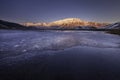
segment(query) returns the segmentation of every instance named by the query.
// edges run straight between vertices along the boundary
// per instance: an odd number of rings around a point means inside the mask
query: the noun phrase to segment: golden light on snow
[[[26,23],[23,25],[28,26],[41,26],[48,27],[55,26],[66,27],[70,27],[83,26],[91,26],[98,27],[107,25],[107,23],[103,23],[91,22],[85,21],[78,18],[68,18],[60,20],[47,23],[46,22],[36,23],[28,22],[30,23]]]

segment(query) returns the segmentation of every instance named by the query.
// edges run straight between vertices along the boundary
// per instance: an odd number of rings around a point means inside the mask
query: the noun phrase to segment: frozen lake
[[[0,80],[5,79],[21,79],[26,78],[26,80],[31,79],[35,79],[39,78],[41,80],[59,80],[57,79],[64,80],[81,80],[79,79],[86,80],[94,80],[92,79],[99,80],[120,80],[120,36],[116,35],[108,34],[104,32],[100,31],[35,31],[5,30],[0,30],[0,76]]]

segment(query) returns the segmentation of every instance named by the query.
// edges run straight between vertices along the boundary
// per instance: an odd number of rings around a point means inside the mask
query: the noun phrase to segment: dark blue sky
[[[120,0],[0,0],[0,19],[15,22],[20,22],[18,23],[25,22],[48,22],[65,18],[80,18],[84,20],[92,21],[103,22],[115,22],[120,21]]]

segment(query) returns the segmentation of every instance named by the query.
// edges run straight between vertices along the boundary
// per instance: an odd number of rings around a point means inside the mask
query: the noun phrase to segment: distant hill
[[[26,27],[22,25],[19,24],[6,21],[0,20],[0,29],[25,29]]]
[[[118,23],[115,23],[108,25],[103,28],[107,29],[120,29],[120,22],[116,22]]]
[[[30,29],[37,29],[34,27],[29,27],[25,26],[15,23],[6,21],[0,20],[0,29],[23,29],[21,30]]]

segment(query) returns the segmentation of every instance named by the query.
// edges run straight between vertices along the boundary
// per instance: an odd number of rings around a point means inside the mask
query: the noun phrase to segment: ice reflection
[[[16,51],[20,52],[20,51],[24,52],[32,50],[38,50],[42,51],[51,50],[59,50],[68,48],[78,46],[85,46],[99,48],[119,48],[120,46],[120,37],[118,36],[113,35],[104,33],[105,32],[100,32],[84,31],[54,31],[38,32],[31,31],[27,32],[21,32],[23,31],[16,32],[12,31],[14,32],[14,36],[13,33],[4,33],[0,35],[1,39],[0,46],[2,51]],[[6,47],[3,47],[4,46]]]
[[[44,36],[44,34],[40,36],[42,37],[40,38],[33,39],[29,42],[31,42],[31,44],[28,43],[27,45],[31,45],[30,47],[28,46],[28,49],[32,49],[47,50],[59,50],[72,47],[77,46],[84,46],[103,48],[118,48],[119,46],[118,42],[120,41],[117,39],[120,39],[115,37],[115,36],[103,33],[99,33],[95,32],[97,33],[92,32],[94,33],[84,32],[66,31],[60,32],[56,31],[58,32],[51,32],[55,34],[48,34]]]

